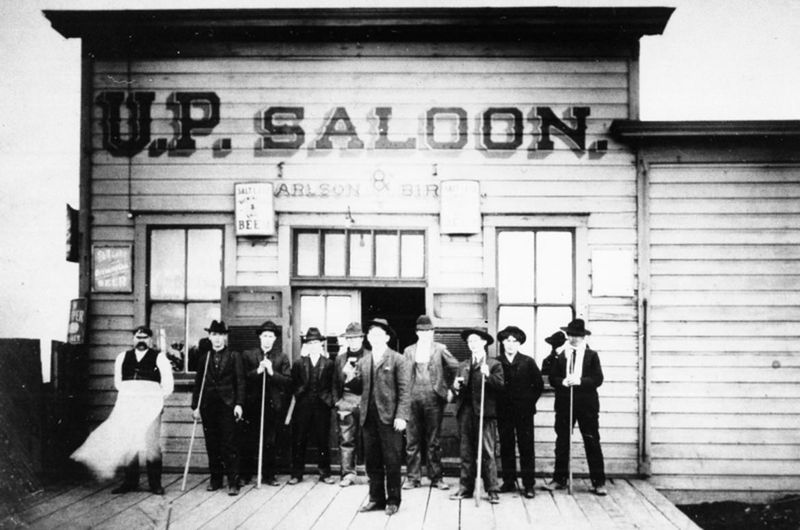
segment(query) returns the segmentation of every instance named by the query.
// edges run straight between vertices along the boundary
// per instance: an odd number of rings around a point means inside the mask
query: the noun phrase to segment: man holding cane
[[[356,477],[356,448],[360,433],[359,423],[361,394],[355,387],[358,374],[356,366],[364,354],[364,336],[361,324],[357,322],[352,322],[346,327],[344,338],[347,349],[336,357],[336,367],[333,386],[334,404],[336,410],[339,429],[341,474],[340,487],[346,487],[352,485]]]
[[[545,484],[544,488],[551,491],[565,488],[569,473],[570,445],[570,432],[576,420],[581,433],[588,462],[593,494],[606,496],[603,453],[600,446],[599,425],[599,400],[597,389],[603,382],[603,375],[598,353],[587,346],[585,336],[592,334],[586,327],[583,319],[574,319],[568,326],[560,328],[567,335],[567,342],[562,347],[552,366],[550,374],[550,383],[555,391],[555,429],[557,435],[555,453],[555,467],[552,480]]]
[[[241,466],[243,483],[248,484],[254,475],[261,478],[261,483],[273,486],[281,485],[275,478],[275,442],[285,406],[285,395],[291,383],[290,364],[287,356],[275,346],[280,330],[271,320],[262,324],[256,332],[261,347],[243,352],[243,361],[246,380],[246,389],[241,451],[242,457]]]

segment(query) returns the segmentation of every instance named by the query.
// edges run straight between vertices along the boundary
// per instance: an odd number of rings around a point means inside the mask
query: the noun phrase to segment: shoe
[[[499,491],[503,493],[512,493],[517,491],[517,485],[514,483],[504,482],[501,486]]]
[[[347,487],[353,484],[354,480],[349,475],[345,477],[339,482],[339,486],[342,487]]]
[[[566,488],[565,484],[560,482],[553,479],[546,482],[542,487],[542,489],[550,491],[560,490]]]
[[[217,484],[211,484],[211,483],[207,486],[206,490],[210,492],[216,491],[220,489],[221,489],[222,486]]]
[[[385,509],[385,505],[374,501],[369,501],[358,510],[361,512],[366,512],[380,510]]]
[[[497,492],[489,492],[488,495],[489,502],[492,504],[498,504],[500,501],[499,496]]]
[[[433,483],[432,482],[432,487],[445,491],[450,489],[450,485],[448,484],[443,480],[439,480]]]
[[[473,497],[473,493],[465,490],[460,490],[448,496],[450,500],[456,500],[469,499]]]
[[[296,477],[291,477],[289,481],[288,482],[289,485],[294,485],[298,484],[301,480],[300,478]]]
[[[608,493],[605,487],[601,485],[602,486],[597,486],[592,488],[591,492],[598,496],[606,496]]]
[[[527,487],[529,488],[525,488],[524,495],[524,497],[530,499],[535,498],[535,491],[534,487]]]
[[[240,490],[239,486],[235,483],[228,486],[228,488],[227,492],[229,496],[234,496],[238,495]]]
[[[150,489],[151,493],[155,494],[156,495],[164,495],[165,493],[165,491],[163,487],[159,486]]]
[[[281,486],[281,483],[274,477],[270,477],[266,478],[262,478],[262,484],[270,486],[277,487]]]
[[[130,492],[138,491],[138,485],[129,485],[124,483],[119,486],[111,490],[111,494],[122,494]]]
[[[396,514],[399,509],[399,506],[397,505],[392,504],[388,504],[385,509],[385,513],[387,516],[391,516],[395,514]]]
[[[407,481],[403,484],[402,489],[407,490],[413,489],[419,487],[421,485],[420,481],[414,480],[405,480]]]
[[[335,479],[329,475],[328,476],[320,477],[320,481],[324,482],[326,484],[333,484],[335,483]]]

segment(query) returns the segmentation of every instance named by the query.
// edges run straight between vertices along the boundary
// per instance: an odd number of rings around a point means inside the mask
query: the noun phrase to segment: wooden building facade
[[[493,333],[510,323],[527,331],[526,351],[540,362],[549,353],[543,339],[576,315],[586,319],[603,363],[601,430],[608,474],[653,476],[656,485],[677,496],[697,490],[774,492],[800,489],[797,360],[790,343],[798,337],[798,209],[800,170],[788,143],[755,142],[732,151],[727,144],[696,142],[679,127],[650,129],[638,119],[638,38],[664,30],[671,8],[511,8],[507,9],[409,9],[45,12],[60,34],[83,39],[81,222],[81,295],[88,299],[91,418],[102,421],[114,403],[113,359],[130,344],[130,329],[142,322],[156,329],[158,343],[173,355],[178,385],[166,411],[163,431],[167,466],[180,467],[192,428],[188,409],[194,346],[212,318],[223,318],[232,328],[231,341],[238,349],[255,344],[254,326],[269,318],[282,326],[283,349],[296,359],[301,332],[314,325],[327,334],[331,351],[348,321],[385,316],[398,331],[400,348],[411,342],[416,315],[431,314],[441,339],[463,356],[458,329],[478,325]],[[538,470],[549,473],[553,463],[552,394],[544,395],[535,421]],[[781,141],[796,139],[797,125],[764,125],[751,138],[768,131]]]

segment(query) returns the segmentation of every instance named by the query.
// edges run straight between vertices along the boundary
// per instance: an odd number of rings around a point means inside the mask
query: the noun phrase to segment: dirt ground
[[[744,530],[759,529],[782,530],[800,530],[800,496],[789,496],[768,504],[750,504],[739,502],[717,502],[677,506],[699,526],[705,530]]]

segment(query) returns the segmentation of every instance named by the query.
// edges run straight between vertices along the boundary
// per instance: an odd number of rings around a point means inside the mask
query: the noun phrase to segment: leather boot
[[[139,474],[139,460],[137,455],[125,469],[124,474],[124,480],[121,485],[111,490],[111,494],[121,494],[138,490]]]
[[[151,492],[157,495],[164,495],[164,490],[161,484],[162,466],[163,468],[162,460],[156,460],[146,462],[149,487]]]

